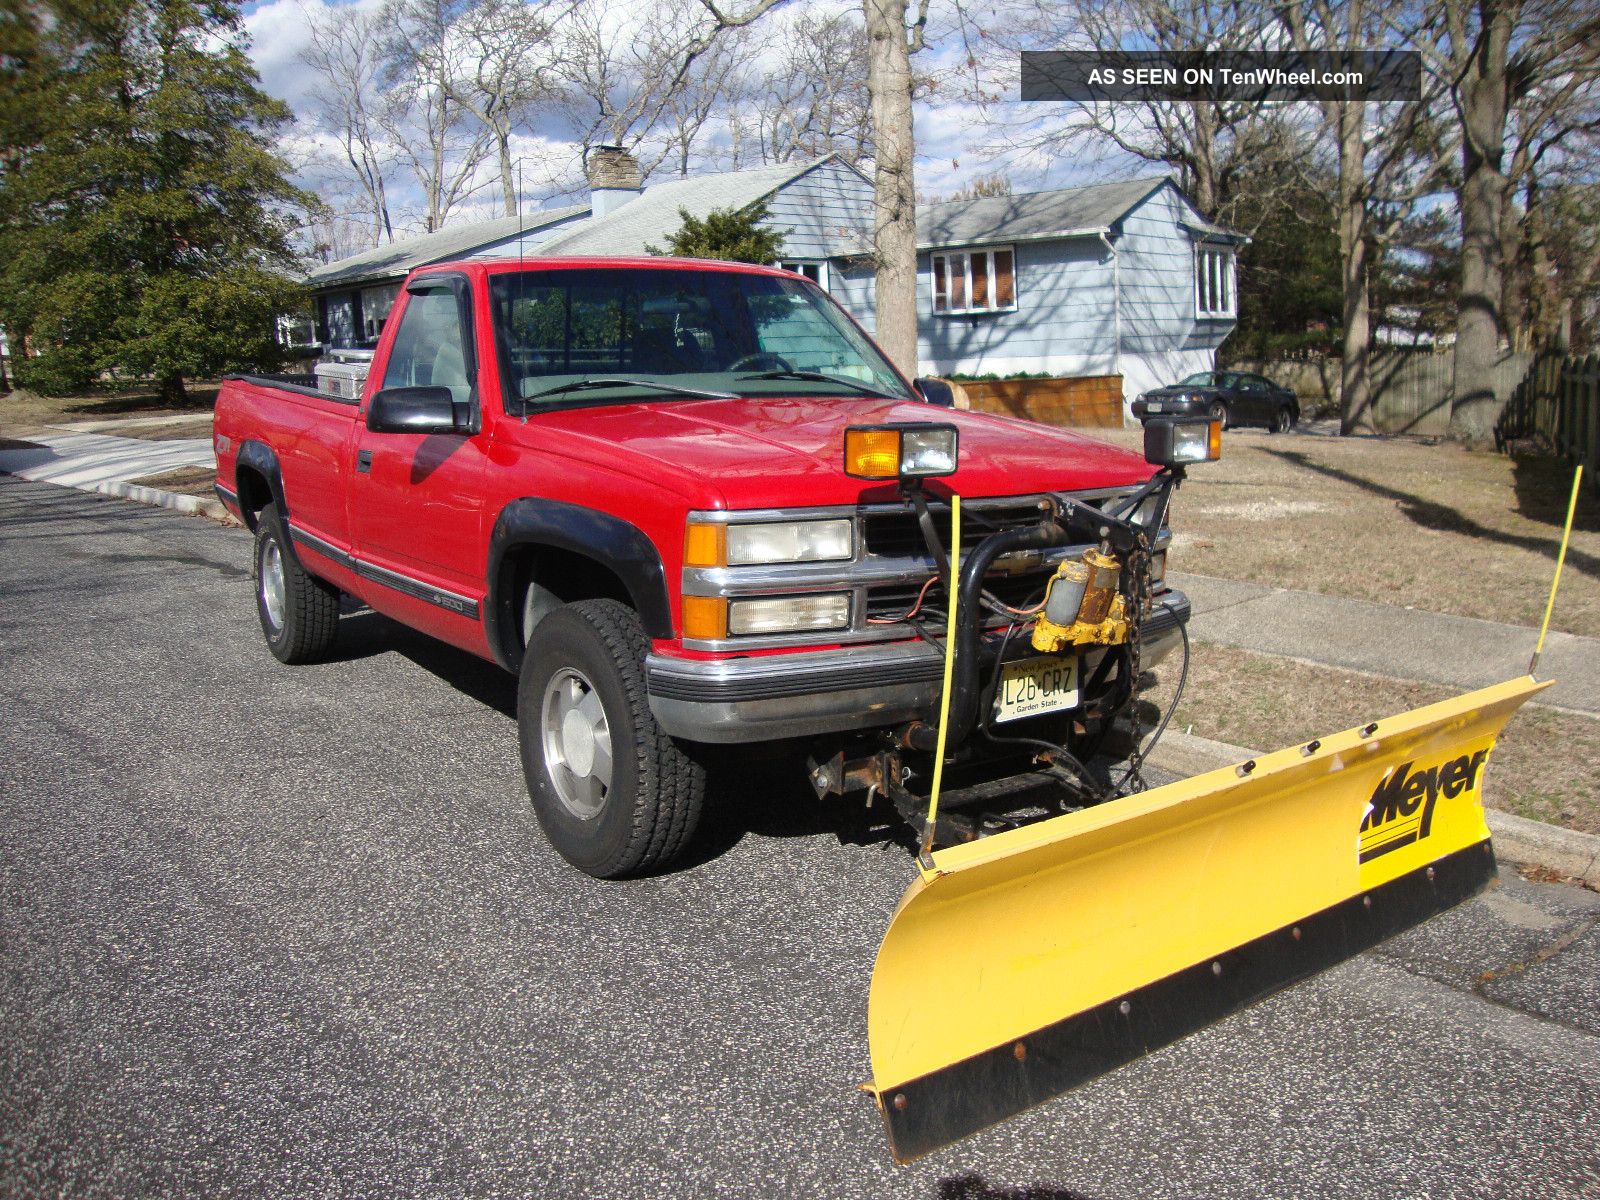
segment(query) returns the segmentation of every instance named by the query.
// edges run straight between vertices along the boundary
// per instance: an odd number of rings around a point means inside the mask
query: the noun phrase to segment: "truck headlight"
[[[846,474],[855,478],[882,480],[913,477],[921,478],[951,475],[956,471],[958,463],[958,431],[954,425],[919,422],[904,422],[880,425],[850,427],[845,431],[844,468]]]
[[[737,524],[691,520],[687,528],[684,563],[689,566],[732,566],[849,560],[853,552],[853,523],[849,518]]]
[[[818,561],[847,560],[852,556],[852,521],[847,519],[730,525],[727,532],[727,565],[769,564]]]
[[[754,599],[734,599],[729,602],[728,629],[733,635],[771,634],[847,628],[849,621],[850,593],[830,593],[826,594]]]
[[[1131,523],[1153,529],[1157,520],[1163,515],[1163,495],[1158,491],[1140,502],[1127,517]]]

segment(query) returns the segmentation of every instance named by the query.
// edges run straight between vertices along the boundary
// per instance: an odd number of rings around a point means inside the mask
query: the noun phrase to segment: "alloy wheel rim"
[[[283,627],[286,604],[286,583],[282,553],[276,541],[268,541],[262,555],[260,574],[260,593],[265,613],[273,629],[278,630]]]
[[[541,706],[541,735],[547,776],[562,806],[580,820],[589,821],[599,816],[611,792],[614,762],[609,721],[595,686],[581,671],[564,667],[547,682]]]

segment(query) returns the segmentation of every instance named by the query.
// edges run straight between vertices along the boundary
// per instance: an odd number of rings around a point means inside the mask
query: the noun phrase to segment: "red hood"
[[[696,400],[587,407],[541,414],[520,427],[544,449],[605,464],[631,475],[656,481],[691,498],[693,507],[734,509],[858,503],[869,491],[884,499],[884,485],[848,478],[842,470],[844,429],[849,425],[900,421],[950,422],[959,428],[959,471],[941,482],[964,496],[996,496],[1126,485],[1146,480],[1154,470],[1141,456],[1070,431],[1008,417],[932,407],[922,403],[856,398],[783,398]]]

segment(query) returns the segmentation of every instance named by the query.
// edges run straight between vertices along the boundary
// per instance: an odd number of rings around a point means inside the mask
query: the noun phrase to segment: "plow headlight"
[[[1152,418],[1145,423],[1144,454],[1147,462],[1161,467],[1220,459],[1222,422],[1199,418]]]
[[[911,477],[925,478],[950,475],[956,471],[958,459],[958,432],[955,426],[920,422],[850,427],[845,431],[844,468],[846,475],[857,478],[882,480]]]

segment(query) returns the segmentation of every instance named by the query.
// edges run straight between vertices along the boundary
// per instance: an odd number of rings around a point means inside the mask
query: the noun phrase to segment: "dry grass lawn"
[[[210,438],[213,428],[213,413],[207,412],[202,415],[196,415],[157,425],[112,426],[96,431],[116,436],[147,440],[162,440]]]
[[[14,437],[44,430],[50,426],[125,417],[193,415],[208,422],[220,384],[211,382],[190,384],[186,403],[176,407],[164,403],[158,394],[148,387],[112,388],[76,395],[45,397],[22,388],[0,395],[0,432]],[[169,434],[165,436],[206,436],[202,434]]]
[[[1192,468],[1174,503],[1172,569],[1535,627],[1541,619],[1554,566],[1572,477],[1571,466],[1556,458],[1469,452],[1454,444],[1429,444],[1417,439],[1342,438],[1306,434],[1272,435],[1253,430],[1229,430],[1220,462]],[[1600,503],[1588,488],[1580,502],[1552,628],[1600,637]],[[1132,448],[1141,445],[1142,431],[1084,431]]]
[[[1212,644],[1196,645],[1185,690],[1171,727],[1264,752],[1353,727],[1393,713],[1452,697],[1456,692],[1436,685],[1387,680]],[[1486,797],[1491,806],[1530,818],[1600,834],[1600,720],[1527,705],[1510,721],[1495,751]]]
[[[213,484],[217,475],[211,467],[183,467],[159,474],[132,480],[133,484],[180,494],[210,497],[214,495]]]

